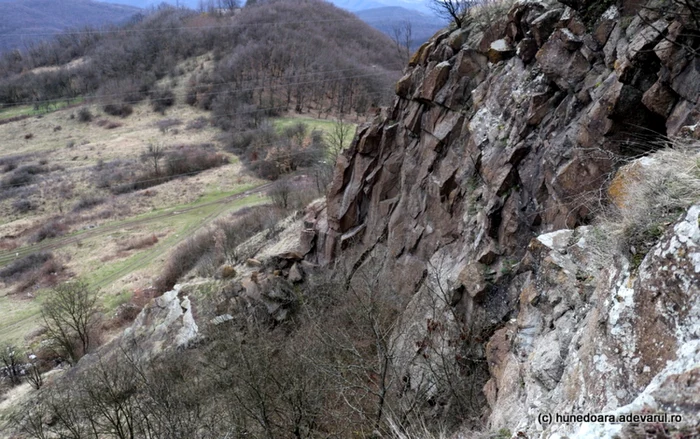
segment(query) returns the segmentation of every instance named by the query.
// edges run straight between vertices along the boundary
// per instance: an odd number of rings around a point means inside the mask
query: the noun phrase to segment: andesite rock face
[[[351,147],[339,158],[325,204],[314,203],[305,216],[302,242],[307,261],[325,266],[338,258],[356,258],[348,264],[381,263],[381,275],[393,288],[412,298],[403,320],[416,322],[426,318],[423,296],[446,290],[451,297],[435,315],[458,316],[444,325],[479,326],[489,337],[474,342],[475,348],[488,363],[490,377],[484,388],[489,428],[521,430],[528,435],[569,434],[576,438],[577,424],[542,427],[537,422],[537,412],[603,412],[627,405],[631,410],[676,408],[684,413],[698,413],[697,403],[681,407],[671,391],[700,393],[698,338],[698,261],[698,257],[697,208],[672,227],[635,272],[623,258],[601,273],[587,257],[586,233],[619,159],[654,147],[638,140],[694,132],[700,117],[700,61],[682,47],[683,22],[646,11],[637,16],[638,5],[620,9],[610,5],[595,21],[581,15],[590,1],[518,2],[493,30],[482,35],[471,28],[439,32],[412,57],[404,77],[397,83],[395,104],[370,124],[359,128]],[[415,352],[417,342],[433,335],[417,323],[415,331],[402,334],[405,358],[400,366],[407,377],[425,373]],[[680,311],[672,304],[685,303]]]
[[[492,429],[508,428],[551,437],[611,437],[625,433],[622,425],[599,425],[554,423],[543,426],[536,424],[539,413],[579,414],[592,413],[674,413],[683,415],[684,424],[673,424],[675,428],[700,425],[700,406],[697,399],[700,383],[694,378],[700,371],[700,206],[695,205],[673,224],[634,271],[626,260],[616,261],[606,269],[595,263],[594,228],[587,226],[540,235],[530,243],[524,265],[520,267],[522,284],[517,316],[494,334],[486,349],[491,378],[484,388],[492,411],[489,422]]]

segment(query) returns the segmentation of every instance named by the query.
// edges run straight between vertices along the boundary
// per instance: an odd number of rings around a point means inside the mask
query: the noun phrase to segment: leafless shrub
[[[228,163],[228,158],[215,151],[212,144],[203,144],[201,145],[182,145],[171,148],[166,157],[165,156],[167,173],[170,176],[176,176],[184,174],[189,174],[220,166]]]
[[[156,127],[157,126],[161,133],[165,133],[171,129],[173,127],[178,126],[183,124],[182,120],[174,118],[170,118],[166,119],[163,119],[157,122],[156,123]]]
[[[288,179],[281,179],[276,182],[268,192],[268,196],[272,199],[273,204],[278,207],[286,210],[289,206],[289,200],[293,189]]]
[[[30,237],[29,241],[34,243],[44,241],[42,240],[48,239],[55,238],[62,235],[66,232],[68,228],[67,224],[59,219],[51,219],[46,223],[38,228]]]
[[[144,307],[138,306],[132,302],[128,302],[118,306],[114,313],[113,319],[107,324],[107,329],[115,328],[119,328],[129,324],[134,321]]]
[[[112,129],[118,128],[122,126],[124,126],[120,123],[115,121],[111,121],[107,119],[101,119],[96,122],[98,126],[109,130]]]
[[[284,212],[277,209],[265,207],[251,209],[240,213],[231,218],[217,221],[211,229],[199,233],[178,246],[171,252],[161,273],[154,284],[156,290],[162,293],[171,289],[181,276],[195,268],[201,273],[214,274],[220,265],[226,262],[234,262],[241,256],[236,253],[237,247],[246,240],[257,233],[272,227],[284,216]]]
[[[171,88],[157,88],[151,92],[151,105],[154,111],[164,114],[166,109],[174,105],[175,103],[175,95]]]
[[[82,107],[78,112],[78,120],[83,123],[87,123],[92,121],[93,117],[92,113],[90,111],[87,107]]]
[[[44,263],[53,258],[53,254],[46,252],[40,253],[33,253],[13,262],[5,268],[0,269],[0,280],[7,283],[15,283],[23,275],[29,271],[35,270],[42,266]]]
[[[136,250],[146,248],[155,245],[158,241],[158,237],[154,234],[145,236],[132,238],[120,244],[120,248],[125,251]]]
[[[0,160],[0,166],[2,166],[2,172],[8,172],[14,170],[17,166],[17,162],[13,160]]]
[[[157,177],[161,175],[160,168],[160,161],[166,156],[166,151],[164,147],[160,144],[156,144],[150,143],[147,148],[141,155],[141,160],[150,164],[153,166],[153,175]]]
[[[163,353],[156,361],[145,361],[137,343],[125,343],[108,357],[98,355],[86,359],[84,367],[76,370],[70,378],[58,383],[56,390],[42,395],[44,406],[35,412],[53,420],[44,426],[48,436],[79,434],[83,437],[154,437],[258,437],[367,437],[379,434],[389,437],[443,437],[442,430],[419,416],[407,415],[405,410],[417,410],[416,405],[430,403],[408,394],[406,383],[394,369],[397,357],[396,331],[401,329],[399,318],[407,300],[382,282],[375,263],[368,259],[362,267],[352,269],[352,280],[344,270],[311,274],[308,281],[291,295],[293,317],[283,324],[274,324],[257,305],[242,308],[231,321],[204,328],[206,342],[187,350]],[[265,214],[264,210],[251,209],[240,218],[248,220],[250,214]],[[402,405],[412,398],[412,408]],[[443,403],[435,398],[434,405]]]
[[[0,280],[9,285],[16,284],[15,292],[21,292],[38,285],[39,286],[52,286],[60,279],[65,270],[63,264],[51,253],[47,252],[31,254],[15,261],[8,266],[0,270]]]
[[[104,197],[99,196],[94,194],[89,194],[87,195],[83,195],[76,204],[73,208],[73,212],[78,212],[93,208],[94,207],[104,203],[105,201]]]
[[[38,391],[44,384],[43,374],[46,370],[46,366],[44,362],[35,355],[31,354],[27,357],[28,361],[25,367],[26,377],[27,381]]]
[[[430,428],[425,421],[417,423],[419,425],[406,425],[390,417],[387,422],[389,426],[390,437],[397,439],[445,439],[450,437],[444,429],[438,428],[437,434],[434,428]],[[506,435],[508,436],[488,438],[489,439],[510,439],[510,434]],[[486,437],[478,436],[472,436],[473,439],[487,439]]]
[[[207,231],[199,233],[177,246],[169,256],[160,275],[154,283],[156,290],[162,293],[171,289],[176,283],[179,278],[195,267],[201,258],[213,247],[214,243],[212,234]]]
[[[205,128],[209,123],[208,119],[204,117],[199,117],[187,123],[186,128],[188,130],[200,130]]]
[[[21,276],[14,291],[17,293],[22,292],[34,287],[50,287],[54,285],[65,278],[66,269],[62,262],[55,258],[51,258],[42,264],[38,269],[30,271]]]
[[[282,133],[278,133],[272,126],[264,125],[253,131],[248,131],[241,133],[231,132],[223,140],[227,145],[229,150],[240,156],[252,172],[264,179],[275,180],[300,168],[308,168],[325,161],[326,147],[321,134],[316,131],[308,133],[308,127],[302,123],[285,128]]]
[[[24,214],[36,208],[35,204],[31,200],[24,198],[16,198],[12,203],[13,208],[17,213]]]
[[[507,12],[514,2],[514,0],[431,0],[430,5],[437,15],[450,20],[454,21],[457,28],[461,28],[473,23],[477,25],[477,30],[484,31],[491,26]]]
[[[13,416],[11,422],[14,426],[16,431],[33,439],[48,439],[52,437],[49,431],[49,426],[45,424],[45,417],[47,413],[47,409],[44,403],[40,401],[33,404],[26,410]]]
[[[23,165],[18,167],[11,173],[5,176],[2,180],[0,187],[5,189],[29,185],[35,182],[36,176],[48,172],[48,168],[38,165]]]
[[[0,158],[0,172],[6,173],[14,170],[23,162],[30,160],[33,156],[33,154],[17,154],[15,155],[11,155],[5,156]]]
[[[240,211],[230,218],[215,221],[215,232],[222,234],[219,238],[220,248],[218,249],[222,254],[224,260],[230,263],[240,262],[253,255],[237,254],[239,245],[243,243],[257,233],[274,229],[277,223],[285,217],[287,213],[281,209],[268,206],[261,206],[259,207],[251,208]]]
[[[103,107],[103,111],[107,114],[124,118],[130,116],[133,112],[133,108],[130,104],[126,103],[111,103],[107,104]]]
[[[102,162],[100,165],[93,169],[93,179],[97,188],[113,188],[120,185],[128,183],[134,179],[136,174],[136,162],[131,160],[116,159],[106,162]]]

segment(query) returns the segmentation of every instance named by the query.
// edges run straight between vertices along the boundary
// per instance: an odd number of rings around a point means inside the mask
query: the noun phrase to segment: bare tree
[[[159,177],[160,174],[160,168],[159,164],[161,159],[165,156],[165,148],[161,145],[149,144],[147,149],[142,155],[142,160],[149,163],[153,166],[154,174]]]
[[[41,367],[42,369],[42,363],[35,355],[31,355],[28,357],[29,361],[26,371],[27,375],[27,379],[34,388],[38,390],[43,386],[44,382]]]
[[[439,16],[449,20],[453,20],[458,28],[461,28],[466,16],[467,16],[469,8],[479,4],[480,0],[430,0],[430,8]]]
[[[328,136],[328,145],[329,157],[331,160],[333,167],[340,153],[347,147],[352,139],[353,133],[353,125],[347,122],[342,117],[337,119],[336,119]]]
[[[352,140],[353,134],[353,124],[347,122],[341,117],[335,121],[329,133],[324,136],[317,132],[312,132],[312,145],[316,144],[318,148],[324,150],[324,154],[321,155],[314,166],[314,175],[318,192],[323,193],[333,177],[333,170],[339,156]]]
[[[407,61],[408,61],[411,54],[411,47],[413,43],[412,32],[412,24],[409,20],[404,20],[392,27],[392,34],[391,36],[394,42],[398,55]]]
[[[92,365],[92,373],[84,374],[79,391],[83,404],[83,416],[90,421],[97,433],[95,437],[104,437],[108,435],[120,439],[135,439],[139,437],[152,437],[148,429],[149,422],[143,417],[144,413],[140,408],[138,379],[136,369],[117,354],[114,358],[99,357],[96,363]]]
[[[16,415],[11,418],[11,422],[18,431],[33,439],[47,439],[54,436],[51,435],[48,427],[45,423],[45,417],[48,411],[46,406],[41,402],[39,402],[30,409],[21,411]]]
[[[289,207],[289,202],[292,191],[292,186],[288,179],[280,179],[274,184],[272,189],[270,190],[268,194],[276,206],[286,209]]]
[[[0,359],[10,380],[11,384],[16,385],[21,383],[21,374],[22,370],[21,365],[21,354],[16,346],[12,345],[7,345],[0,348]]]
[[[230,11],[240,8],[240,1],[238,0],[221,0],[221,5],[222,3],[223,8],[227,9]]]
[[[335,405],[329,409],[328,416],[334,419],[338,429],[344,429],[351,425],[354,433],[364,437],[387,431],[387,418],[394,412],[395,398],[402,383],[394,372],[397,349],[396,339],[393,334],[397,327],[399,312],[404,302],[389,285],[381,283],[378,273],[382,265],[369,260],[359,268],[347,268],[347,273],[341,267],[339,277],[326,280],[312,288],[314,298],[303,301],[303,311],[308,317],[308,323],[311,328],[307,343],[307,356],[325,379],[330,393],[335,395]],[[349,431],[345,431],[338,436],[348,435]],[[343,302],[336,302],[341,295]]]
[[[42,318],[49,338],[56,344],[58,353],[74,365],[82,356],[88,352],[94,343],[92,334],[96,326],[98,310],[97,295],[84,281],[75,281],[62,284],[53,289],[42,307]]]

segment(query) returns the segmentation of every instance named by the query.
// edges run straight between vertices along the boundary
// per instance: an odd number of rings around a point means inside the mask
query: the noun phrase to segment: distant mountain
[[[412,10],[416,10],[432,16],[432,12],[428,5],[428,0],[326,0],[343,9],[354,12],[371,9],[394,6]],[[193,9],[198,9],[200,2],[199,0],[101,0],[112,4],[123,4],[143,8],[148,8],[163,3],[167,3],[173,5],[177,5]],[[241,4],[246,2],[241,0]]]
[[[125,22],[141,11],[137,8],[130,6],[104,3],[88,0],[0,0],[0,52],[10,49],[17,48],[21,49],[32,43],[49,38],[53,35],[70,28],[82,27],[88,25],[97,27],[113,23],[117,24]]]
[[[392,37],[394,36],[394,30],[403,28],[405,23],[410,23],[412,40],[411,49],[414,50],[436,33],[439,30],[445,27],[447,23],[443,20],[432,15],[425,14],[416,10],[412,10],[401,7],[392,6],[386,7],[375,8],[354,12],[360,19],[373,27]]]
[[[343,9],[353,12],[364,10],[379,8],[385,7],[385,4],[378,0],[329,0],[329,2]]]
[[[413,42],[410,49],[415,49],[428,39],[436,32],[447,25],[445,21],[435,15],[428,5],[428,0],[325,0],[342,9],[353,12],[362,20],[373,27],[392,37],[394,29],[406,22],[411,24]],[[162,3],[166,3],[194,9],[198,8],[201,0],[101,0],[108,3],[116,4],[120,3],[147,9]],[[204,0],[205,5],[210,0]]]
[[[127,5],[131,6],[145,9],[153,7],[158,5],[162,3],[166,3],[175,6],[180,6],[185,7],[191,9],[197,9],[199,5],[199,0],[100,0],[105,3]]]
[[[386,7],[398,7],[409,10],[419,11],[427,15],[434,15],[434,14],[428,5],[429,4],[427,0],[327,0],[339,7],[350,11],[355,12],[371,9],[376,9]]]

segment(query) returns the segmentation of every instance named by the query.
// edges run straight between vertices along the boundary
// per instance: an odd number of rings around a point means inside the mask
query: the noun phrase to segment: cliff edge
[[[489,429],[521,433],[530,437],[593,437],[635,433],[633,427],[608,426],[595,433],[586,424],[538,423],[538,414],[628,412],[671,411],[686,416],[674,431],[698,433],[700,353],[699,349],[698,206],[674,210],[643,250],[618,247],[603,265],[595,255],[605,229],[589,226],[608,209],[610,183],[620,165],[664,147],[663,139],[685,137],[692,145],[700,135],[700,64],[696,23],[675,2],[518,1],[503,18],[486,26],[475,22],[437,34],[413,55],[406,73],[397,84],[394,104],[372,123],[359,129],[353,144],[338,161],[326,204],[315,204],[307,213],[301,241],[307,260],[324,266],[345,259],[353,272],[370,264],[378,268],[383,282],[410,299],[397,339],[403,347],[396,366],[410,387],[430,383],[436,396],[443,382],[431,361],[449,359],[480,385],[472,395]],[[697,179],[697,154],[689,152],[688,163]]]

